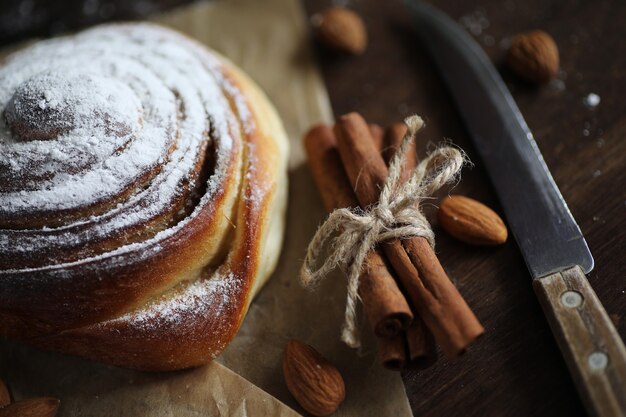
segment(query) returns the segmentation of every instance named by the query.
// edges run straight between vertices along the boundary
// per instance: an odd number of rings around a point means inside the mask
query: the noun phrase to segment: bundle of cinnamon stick
[[[484,329],[448,277],[433,250],[424,237],[414,237],[409,239],[385,241],[369,253],[359,280],[359,293],[365,313],[377,339],[380,362],[387,368],[397,370],[429,367],[436,359],[435,343],[439,344],[447,357],[455,358],[462,354],[472,342],[484,333]],[[395,124],[384,130],[378,125],[368,123],[356,112],[339,117],[334,127],[319,125],[312,127],[305,136],[304,141],[312,174],[328,212],[341,208],[368,207],[378,201],[380,191],[388,173],[388,167],[406,132],[405,124]],[[402,169],[402,177],[406,181],[417,164],[414,142],[405,159]]]

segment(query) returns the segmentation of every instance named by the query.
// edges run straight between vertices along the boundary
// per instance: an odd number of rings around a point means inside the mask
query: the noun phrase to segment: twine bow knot
[[[355,208],[343,208],[334,210],[318,229],[309,245],[300,276],[303,286],[310,288],[315,286],[333,270],[339,267],[348,277],[348,288],[344,322],[342,329],[341,340],[351,347],[360,347],[360,341],[356,324],[356,301],[358,297],[359,278],[366,256],[378,243],[391,239],[402,239],[419,236],[427,239],[434,248],[434,234],[427,220],[419,208],[419,204],[444,185],[456,179],[465,161],[465,155],[461,150],[448,146],[440,147],[419,163],[406,182],[402,183],[402,169],[409,144],[415,140],[415,135],[424,125],[423,119],[415,115],[404,120],[409,129],[390,165],[388,175],[377,203],[365,209]],[[330,246],[328,255],[321,265],[317,266],[323,247]]]

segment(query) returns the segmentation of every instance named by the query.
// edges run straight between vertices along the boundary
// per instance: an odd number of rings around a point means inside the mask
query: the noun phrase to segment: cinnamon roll
[[[286,194],[287,140],[279,118],[265,96],[247,76],[226,59],[174,31],[150,24],[104,25],[72,36],[40,42],[8,57],[0,68],[0,245],[0,334],[29,344],[123,366],[147,370],[179,369],[206,363],[222,351],[236,333],[252,299],[275,268],[282,240]]]

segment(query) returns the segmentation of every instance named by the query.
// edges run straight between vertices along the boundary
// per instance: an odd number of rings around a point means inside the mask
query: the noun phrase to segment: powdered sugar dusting
[[[271,182],[258,181],[254,187],[249,187],[247,190],[247,194],[243,197],[252,204],[254,209],[258,208],[262,202],[264,197],[268,192],[271,186]],[[245,176],[246,180],[251,181],[253,176],[260,174],[256,172],[257,158],[256,160],[255,144],[251,143],[247,143],[247,150],[248,154],[247,161],[248,165]]]
[[[0,252],[9,259],[44,249],[53,250],[80,246],[84,241],[104,240],[158,216],[176,201],[203,151],[214,137],[215,168],[206,185],[206,191],[193,211],[174,225],[155,232],[154,236],[140,243],[131,243],[83,258],[61,263],[51,260],[50,265],[20,268],[21,272],[43,268],[56,270],[101,259],[121,259],[120,255],[132,253],[138,260],[155,252],[149,249],[181,229],[219,192],[234,146],[232,127],[240,124],[246,132],[255,128],[247,103],[237,88],[223,76],[221,61],[196,44],[173,32],[151,25],[103,26],[69,37],[39,43],[10,57],[4,67],[0,68],[0,104],[5,110],[0,122],[0,219],[34,216],[44,222],[40,228],[21,229],[14,226],[0,229]],[[61,126],[51,138],[35,138],[20,134],[14,122],[28,122],[33,120],[38,123],[24,123],[28,133],[50,121],[45,127]],[[46,218],[57,220],[59,210],[81,210],[95,205],[95,210],[85,217],[73,217],[61,224],[46,225]],[[113,207],[97,205],[110,200],[117,201]],[[235,102],[237,115],[233,114],[228,101]],[[16,269],[6,269],[0,273],[14,273]]]
[[[239,280],[230,272],[224,276],[216,274],[209,279],[200,279],[185,285],[179,292],[172,296],[165,296],[138,310],[124,315],[111,321],[101,323],[100,326],[107,326],[119,321],[126,322],[133,328],[146,331],[183,326],[185,322],[196,322],[189,319],[190,315],[204,318],[211,317],[219,317],[231,304],[231,298],[235,297],[240,288]]]
[[[80,208],[99,200],[115,198],[146,171],[157,165],[159,159],[174,145],[176,120],[176,100],[174,94],[154,76],[137,65],[125,65],[126,73],[113,77],[108,72],[111,68],[104,54],[101,62],[95,58],[85,67],[80,65],[82,43],[76,38],[76,54],[71,57],[53,54],[56,43],[71,42],[66,39],[52,41],[48,48],[42,51],[40,46],[22,52],[14,58],[0,71],[3,87],[0,91],[0,104],[5,110],[5,117],[0,128],[1,168],[9,183],[26,183],[26,189],[0,193],[1,213],[30,212],[34,206],[39,211],[53,211]],[[128,82],[131,76],[141,80],[143,87],[137,82]],[[45,133],[39,135],[32,131],[46,129]],[[27,105],[32,101],[37,101],[35,105]],[[38,140],[42,136],[53,136]]]
[[[46,293],[45,308],[23,319],[49,324],[45,334],[94,332],[104,338],[150,341],[157,337],[199,344],[215,356],[225,347],[248,306],[253,274],[259,272],[255,258],[256,240],[240,241],[254,231],[275,183],[272,173],[259,169],[257,141],[264,138],[257,130],[249,96],[240,91],[246,80],[222,58],[180,34],[147,23],[100,26],[75,36],[42,42],[12,56],[0,68],[0,275],[0,304],[11,311],[32,305],[32,300]],[[233,213],[238,219],[236,231],[224,225]]]

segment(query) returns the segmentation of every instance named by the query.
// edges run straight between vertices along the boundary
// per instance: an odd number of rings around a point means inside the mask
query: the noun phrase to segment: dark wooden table
[[[555,180],[586,237],[597,264],[589,279],[624,339],[626,335],[626,191],[626,53],[626,2],[621,1],[471,0],[462,3],[454,0],[435,0],[436,5],[470,28],[495,62],[500,62],[508,38],[517,32],[537,28],[548,31],[559,45],[562,71],[557,82],[538,88],[525,84],[503,70],[503,74],[536,139]],[[415,416],[581,416],[586,414],[533,292],[530,277],[514,241],[498,249],[478,249],[456,242],[437,229],[437,251],[446,269],[488,332],[464,357],[453,363],[441,358],[430,370],[405,373],[404,381]],[[366,54],[355,58],[338,57],[318,47],[319,58],[336,115],[355,110],[383,125],[417,112],[426,119],[428,126],[419,141],[423,150],[428,140],[435,143],[448,137],[467,151],[475,166],[464,171],[462,183],[453,191],[481,200],[500,212],[497,198],[442,79],[413,31],[411,20],[399,1],[360,1],[349,4],[364,17],[371,38]],[[28,36],[47,34],[73,29],[113,18],[135,18],[187,1],[183,0],[102,1],[76,0],[60,2],[25,0],[0,4],[0,44]],[[310,14],[330,5],[329,0],[304,0]],[[602,98],[597,108],[587,108],[582,99],[590,93],[596,93]]]
[[[503,75],[531,129],[560,189],[586,237],[597,264],[589,279],[617,326],[622,339],[626,336],[626,212],[626,140],[626,99],[626,3],[615,1],[562,1],[438,0],[431,2],[470,28],[495,62],[501,62],[507,39],[516,32],[539,28],[551,34],[559,45],[562,71],[557,82],[538,88],[525,84],[503,70]],[[453,363],[442,360],[426,371],[406,373],[403,378],[415,416],[579,416],[585,413],[532,289],[530,278],[515,242],[511,240],[499,249],[477,249],[456,242],[437,229],[437,252],[443,264],[487,330],[483,339],[461,359]],[[323,71],[336,115],[357,109],[370,120],[386,124],[416,111],[427,119],[427,128],[419,140],[436,142],[446,136],[467,151],[476,167],[464,171],[462,182],[454,191],[483,201],[500,212],[497,198],[448,92],[422,42],[415,37],[411,21],[399,1],[358,1],[353,6],[365,19],[371,39],[369,50],[361,57],[338,59],[319,49]],[[593,110],[585,106],[582,99],[592,91],[601,97],[601,103]],[[310,0],[305,3],[311,13],[321,10],[329,2]]]

